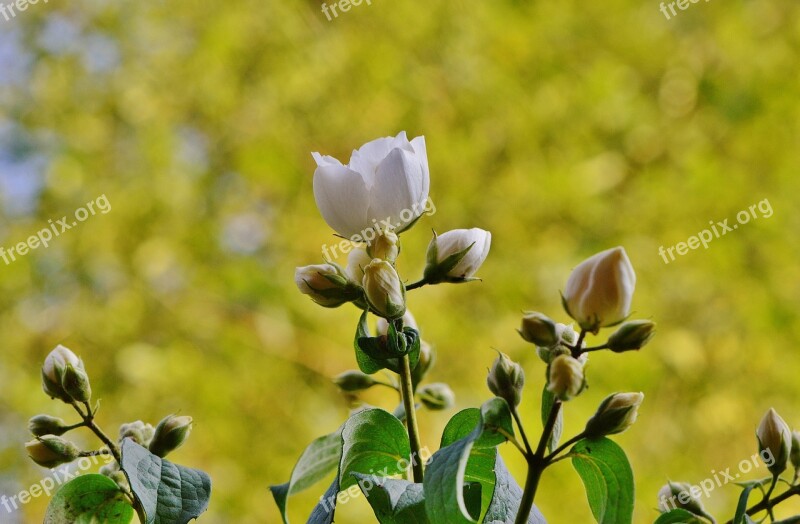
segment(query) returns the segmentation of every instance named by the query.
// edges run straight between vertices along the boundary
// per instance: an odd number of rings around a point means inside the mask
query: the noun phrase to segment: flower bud
[[[386,261],[374,258],[371,263],[364,268],[364,274],[363,287],[370,306],[379,316],[392,320],[403,316],[406,310],[405,299],[405,288],[401,281],[399,276],[393,265]]]
[[[85,403],[91,399],[91,389],[88,376],[82,366],[78,367],[73,366],[71,363],[67,363],[65,367],[62,382],[63,389],[74,401]]]
[[[119,438],[120,442],[126,438],[130,438],[139,445],[146,447],[149,445],[154,435],[154,429],[152,425],[139,420],[133,422],[122,424],[119,430]]]
[[[39,437],[46,435],[52,435],[59,436],[64,434],[71,428],[60,418],[55,417],[42,414],[44,415],[38,415],[30,419],[28,425],[28,429],[34,436]]]
[[[639,407],[644,399],[643,393],[614,393],[602,401],[596,412],[588,421],[584,431],[587,438],[597,438],[622,432],[628,429],[637,419]]]
[[[363,281],[364,273],[364,268],[372,261],[372,257],[368,254],[366,250],[359,248],[354,248],[348,256],[348,262],[345,271],[346,276],[349,281],[360,287]]]
[[[150,452],[160,457],[164,457],[169,453],[181,446],[188,437],[191,431],[192,425],[192,418],[188,416],[183,416],[169,415],[160,421],[156,428],[151,442],[149,446]]]
[[[420,344],[420,348],[419,359],[416,367],[412,371],[411,375],[413,384],[415,385],[420,383],[433,366],[436,359],[436,354],[432,346],[423,340]]]
[[[768,470],[775,476],[780,475],[786,468],[791,450],[792,440],[792,434],[789,427],[773,408],[770,408],[768,412],[763,417],[757,429],[756,434],[759,446],[759,451],[763,457],[768,452],[773,458],[772,464],[768,466]]]
[[[342,373],[331,380],[343,391],[348,392],[354,392],[368,389],[378,383],[371,376],[355,370],[350,370]]]
[[[504,353],[500,353],[489,372],[487,379],[487,384],[491,392],[497,396],[506,400],[511,407],[515,407],[519,405],[525,380],[525,375],[521,366],[513,361]]]
[[[790,461],[793,466],[796,470],[800,469],[800,432],[796,431],[792,431],[792,442],[790,454]]]
[[[560,341],[556,330],[556,323],[551,319],[541,313],[535,312],[531,312],[524,314],[519,332],[523,339],[538,346],[551,347]]]
[[[332,308],[337,307],[345,303],[359,298],[360,294],[358,286],[348,281],[347,277],[342,269],[334,264],[326,263],[295,268],[295,282],[301,293],[308,295],[313,301],[322,306]]]
[[[453,406],[455,402],[455,395],[449,386],[443,383],[432,383],[421,387],[418,391],[420,401],[430,410],[442,410],[447,409]]]
[[[440,235],[435,234],[428,247],[427,254],[427,263],[424,273],[424,278],[428,283],[451,282],[462,282],[474,280],[473,276],[488,256],[491,243],[491,233],[478,228],[460,229],[449,231]]]
[[[384,260],[393,264],[400,252],[399,239],[398,235],[389,230],[385,230],[368,245],[367,253],[373,258]]]
[[[646,345],[655,334],[655,323],[647,320],[634,320],[625,322],[609,337],[607,344],[609,349],[618,353],[633,350],[637,350]]]
[[[42,384],[44,392],[52,398],[57,398],[67,403],[78,401],[83,402],[87,392],[90,396],[90,389],[88,383],[88,377],[85,373],[82,361],[70,350],[59,344],[46,358],[42,368]],[[65,388],[65,376],[68,366],[72,368],[68,383],[70,390],[78,396],[74,399]]]
[[[51,435],[46,435],[34,440],[30,441],[25,444],[29,457],[40,466],[47,468],[53,468],[65,463],[71,462],[80,456],[80,451],[73,443],[66,440],[59,436]]]
[[[670,481],[659,490],[658,497],[658,508],[663,513],[680,508],[699,516],[705,516],[707,515],[699,496],[694,496],[701,491],[687,483],[674,482]]]
[[[619,323],[629,315],[636,279],[635,274],[624,248],[618,247],[598,253],[575,267],[568,280],[563,295],[563,302],[566,312],[577,321],[582,329],[595,333],[601,328]]]
[[[559,355],[554,359],[550,365],[549,370],[548,390],[563,401],[567,401],[577,396],[585,388],[585,380],[583,370],[583,364],[578,360],[569,355]]]

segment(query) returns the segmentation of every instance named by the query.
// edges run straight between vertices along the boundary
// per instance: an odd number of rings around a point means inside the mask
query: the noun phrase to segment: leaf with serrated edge
[[[128,480],[135,496],[142,506],[146,515],[146,524],[184,524],[196,518],[207,509],[211,490],[211,481],[206,473],[174,464],[153,454],[128,437],[122,443],[122,461],[121,468]]]

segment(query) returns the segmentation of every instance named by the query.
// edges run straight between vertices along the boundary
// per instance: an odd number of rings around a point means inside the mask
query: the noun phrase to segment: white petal
[[[427,199],[429,192],[430,177],[426,143],[423,135],[415,138],[410,142],[422,167],[424,183],[423,182],[422,194],[420,194],[418,202],[421,202]]]
[[[375,182],[370,191],[368,217],[379,221],[389,219],[398,232],[408,227],[413,220],[421,214],[422,209],[419,205],[419,196],[422,192],[423,186],[423,175],[421,165],[414,154],[401,149],[394,149],[377,168]]]
[[[327,164],[319,166],[315,171],[313,184],[316,204],[326,222],[342,236],[349,238],[360,233],[363,229],[370,226],[367,220],[368,196],[367,188],[361,175],[344,166]]]
[[[342,165],[340,161],[333,157],[326,155],[322,155],[317,152],[312,152],[312,156],[316,162],[318,166],[329,165]]]

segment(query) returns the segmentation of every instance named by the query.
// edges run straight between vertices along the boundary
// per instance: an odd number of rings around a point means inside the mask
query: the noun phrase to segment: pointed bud
[[[345,271],[346,276],[349,281],[360,287],[362,285],[364,274],[364,268],[372,261],[372,257],[368,254],[366,250],[359,248],[354,248],[348,256],[348,262]]]
[[[151,442],[149,448],[150,452],[160,457],[164,457],[182,445],[189,435],[192,427],[192,418],[188,416],[183,416],[169,415],[160,421],[156,428]]]
[[[371,263],[364,268],[364,276],[363,287],[369,304],[376,314],[387,319],[392,320],[403,316],[406,310],[405,299],[405,289],[396,270],[389,262],[374,258]]]
[[[83,403],[88,402],[91,398],[91,389],[88,376],[84,370],[82,364],[79,368],[68,362],[65,367],[62,382],[63,389],[74,401]]]
[[[583,364],[578,360],[569,355],[559,355],[554,359],[550,365],[549,370],[548,390],[553,393],[556,397],[563,401],[567,401],[577,396],[585,388],[585,380],[583,370]]]
[[[763,417],[757,429],[756,434],[759,446],[759,452],[763,455],[769,453],[773,458],[772,464],[768,466],[768,470],[775,476],[779,475],[786,469],[791,449],[792,435],[789,427],[773,408],[770,408],[768,412]]]
[[[609,349],[617,353],[634,350],[638,350],[648,343],[655,334],[655,323],[647,320],[634,320],[625,322],[609,337],[607,344]]]
[[[474,280],[473,276],[484,262],[488,255],[491,243],[491,233],[478,228],[460,229],[449,231],[440,235],[435,234],[428,247],[426,267],[424,271],[424,277],[427,282],[432,284],[442,282],[463,282]]]
[[[374,380],[371,376],[355,370],[349,370],[351,371],[346,371],[335,377],[331,380],[343,391],[348,392],[353,392],[365,390],[377,384],[378,382]]]
[[[295,268],[295,282],[298,288],[302,293],[307,295],[318,304],[324,307],[334,308],[352,300],[356,300],[362,295],[357,285],[349,281],[343,269],[334,264],[326,263]]]
[[[587,438],[597,438],[625,431],[637,420],[638,410],[644,398],[643,392],[636,393],[614,393],[602,401],[597,411],[588,421],[584,431]]]
[[[61,436],[69,430],[69,426],[60,418],[42,414],[34,417],[29,420],[28,427],[29,431],[36,437],[41,437],[45,435],[50,435]]]
[[[792,431],[792,442],[790,454],[790,461],[792,465],[796,470],[800,469],[800,432],[796,431]]]
[[[59,436],[51,435],[46,435],[34,440],[30,441],[26,443],[26,449],[30,458],[39,465],[46,468],[53,468],[65,463],[71,462],[80,456],[80,450],[72,443]]]
[[[399,237],[393,232],[389,230],[385,230],[369,244],[367,251],[369,255],[373,258],[384,260],[393,264],[400,252]]]
[[[596,334],[601,327],[607,327],[623,321],[629,314],[636,279],[635,274],[624,248],[618,247],[594,255],[577,266],[570,275],[563,294],[563,302],[566,312],[577,321],[581,328]]]
[[[491,392],[497,396],[506,400],[510,406],[515,407],[520,404],[522,392],[525,380],[525,375],[521,366],[513,361],[504,353],[500,353],[489,372],[487,379],[487,384]]]
[[[659,490],[658,497],[658,503],[659,511],[665,513],[675,509],[683,509],[696,515],[705,517],[707,514],[701,501],[698,494],[700,490],[687,483],[673,482],[670,481]]]
[[[144,447],[149,446],[155,431],[152,425],[139,420],[133,422],[122,424],[119,430],[119,438],[120,442],[126,438],[130,438],[138,444]]]
[[[415,385],[419,384],[424,378],[428,372],[432,369],[436,359],[436,355],[432,346],[423,340],[420,344],[420,350],[418,364],[412,371],[412,383]]]
[[[72,351],[61,345],[59,345],[50,352],[46,358],[42,368],[42,384],[44,392],[52,398],[57,398],[67,403],[71,403],[76,400],[65,390],[64,383],[65,375],[68,365],[75,370],[83,371],[83,363]],[[79,391],[75,390],[79,397],[84,397]],[[73,381],[76,377],[72,374],[69,379]],[[74,382],[70,382],[70,387],[74,386]],[[88,386],[88,376],[86,382]]]
[[[519,332],[523,339],[538,346],[550,347],[559,342],[559,338],[557,334],[556,323],[551,319],[541,313],[535,312],[531,312],[524,314]]]
[[[421,387],[418,391],[420,401],[430,410],[444,410],[452,407],[455,403],[455,395],[451,388],[446,383],[432,383]]]

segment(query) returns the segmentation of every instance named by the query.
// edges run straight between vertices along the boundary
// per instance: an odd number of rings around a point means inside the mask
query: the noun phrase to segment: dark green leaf
[[[357,477],[359,486],[367,498],[380,524],[429,524],[424,505],[423,485],[412,483],[406,480],[401,480],[377,477],[373,475],[353,474]]]
[[[495,471],[496,483],[489,508],[483,521],[486,524],[514,524],[520,506],[523,490],[511,475],[498,452],[496,458]],[[533,506],[526,524],[546,524],[546,520],[537,507]]]
[[[130,503],[114,481],[105,476],[97,474],[87,474],[76,478],[63,486],[53,497],[47,509],[43,524],[61,524],[65,523],[86,524],[96,523],[111,524],[129,524],[133,519],[134,511]]]
[[[304,451],[295,466],[289,482],[279,485],[271,486],[270,489],[282,515],[284,523],[288,524],[288,518],[286,514],[289,496],[307,489],[321,480],[338,467],[341,455],[342,445],[341,428],[335,432],[319,438],[312,442]]]
[[[742,492],[738,500],[736,511],[733,520],[733,524],[746,524],[745,518],[747,517],[746,513],[749,496],[751,492],[756,486],[751,484],[745,487]]]
[[[360,370],[364,373],[369,374],[373,374],[385,367],[379,362],[368,355],[360,348],[359,339],[372,337],[371,336],[367,322],[367,310],[362,313],[358,323],[354,341],[354,346],[357,362]]]
[[[201,471],[177,465],[155,455],[128,438],[122,442],[122,469],[129,481],[132,491],[146,513],[146,524],[184,524],[197,517],[207,509],[211,490],[211,481],[207,474]]]
[[[662,514],[657,519],[654,524],[706,524],[704,521],[692,513],[684,509],[678,508]]]
[[[337,498],[339,491],[339,480],[337,476],[323,495],[320,501],[313,510],[306,524],[333,524]]]
[[[555,401],[555,397],[553,393],[549,391],[546,383],[542,395],[541,415],[543,427],[546,425],[550,412]],[[549,451],[551,452],[557,447],[561,437],[563,429],[563,415],[564,411],[563,409],[559,411],[553,431],[547,445]]]
[[[634,487],[632,471],[624,451],[612,441],[606,438],[590,440],[586,439],[579,442],[570,451],[573,466],[583,481],[592,512],[598,524],[628,524],[632,523]]]

